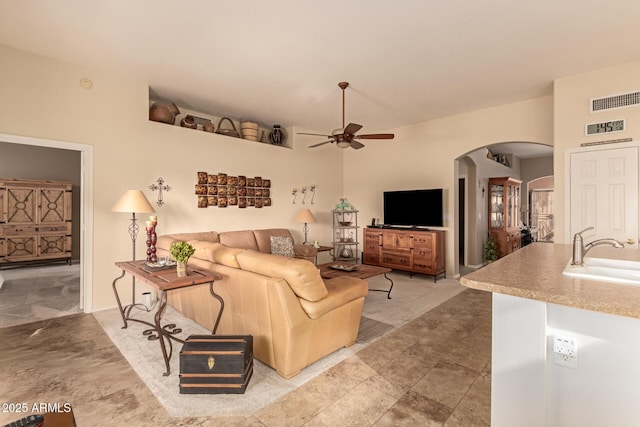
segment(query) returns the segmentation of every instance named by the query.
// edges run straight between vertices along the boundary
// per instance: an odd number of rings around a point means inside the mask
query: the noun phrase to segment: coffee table
[[[169,361],[172,355],[172,339],[181,343],[185,342],[174,335],[183,331],[174,324],[161,325],[161,319],[167,304],[167,292],[173,290],[201,284],[209,284],[210,294],[220,302],[220,311],[211,334],[215,334],[224,308],[224,300],[215,292],[213,287],[215,280],[223,279],[220,274],[189,268],[186,277],[178,277],[175,267],[166,268],[157,270],[150,269],[146,266],[145,261],[122,261],[114,264],[122,270],[122,274],[113,281],[112,286],[124,325],[123,329],[127,328],[129,320],[145,324],[152,328],[142,332],[148,339],[159,341],[165,364],[166,370],[163,375],[167,377],[170,373]],[[129,315],[133,307],[140,304],[133,303],[123,307],[116,286],[118,281],[123,277],[127,273],[157,289],[160,293],[158,304],[153,323],[141,319],[133,318]],[[169,350],[167,353],[164,337],[168,338]]]
[[[344,276],[357,277],[355,278],[366,279],[382,274],[390,283],[389,289],[370,289],[370,291],[377,291],[387,293],[387,298],[391,299],[390,293],[391,293],[393,286],[393,280],[386,275],[393,270],[392,269],[378,266],[363,264],[336,262],[325,263],[318,266],[322,278],[327,279]],[[342,266],[347,267],[344,269],[338,269],[333,267],[335,266]]]

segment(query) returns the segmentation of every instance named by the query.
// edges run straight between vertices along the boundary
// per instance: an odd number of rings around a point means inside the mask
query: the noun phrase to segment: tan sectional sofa
[[[224,278],[215,282],[214,289],[226,302],[217,334],[249,334],[253,336],[255,358],[272,367],[283,377],[290,378],[298,374],[303,368],[340,348],[352,345],[356,341],[365,296],[369,293],[367,283],[360,279],[345,276],[323,281],[315,264],[309,260],[316,256],[312,246],[297,245],[295,249],[296,258],[271,254],[271,236],[292,237],[287,229],[270,229],[221,232],[185,233],[159,236],[156,247],[159,255],[169,255],[169,247],[173,241],[187,241],[197,249],[188,266],[220,273]],[[168,302],[180,312],[208,329],[213,329],[220,304],[210,294],[208,284],[168,292]]]

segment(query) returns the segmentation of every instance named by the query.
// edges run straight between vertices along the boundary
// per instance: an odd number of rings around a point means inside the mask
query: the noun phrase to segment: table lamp
[[[151,213],[156,212],[142,191],[138,190],[127,190],[123,196],[115,203],[111,210],[114,212],[122,212],[131,213],[131,223],[128,228],[132,243],[132,260],[136,260],[136,241],[139,228],[138,224],[136,222],[136,212],[141,213]],[[132,281],[132,306],[135,305],[135,276]]]
[[[303,229],[304,235],[304,240],[303,244],[307,244],[307,235],[309,230],[308,223],[315,223],[316,219],[315,218],[309,209],[304,208],[299,211],[294,220],[297,222],[304,223]]]

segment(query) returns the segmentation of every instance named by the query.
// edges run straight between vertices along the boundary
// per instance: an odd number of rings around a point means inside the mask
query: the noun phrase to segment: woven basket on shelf
[[[217,128],[216,133],[228,136],[239,138],[241,136],[240,135],[231,119],[227,117],[222,117],[219,122]],[[223,129],[222,126],[223,121],[228,121],[232,128],[233,129]]]

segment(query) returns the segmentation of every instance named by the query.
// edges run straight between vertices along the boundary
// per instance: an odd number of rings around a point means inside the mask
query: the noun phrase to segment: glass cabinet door
[[[520,224],[520,181],[509,177],[503,178],[490,178],[489,185],[490,190],[489,225],[490,229],[499,229],[503,231],[519,228]]]
[[[491,212],[490,223],[492,228],[502,228],[504,225],[504,192],[505,188],[504,185],[492,184],[490,188],[491,200]]]
[[[518,221],[519,216],[518,211],[520,205],[519,198],[519,192],[520,188],[516,186],[512,185],[507,185],[507,205],[506,214],[507,218],[506,222],[507,228],[515,228],[519,226]]]

